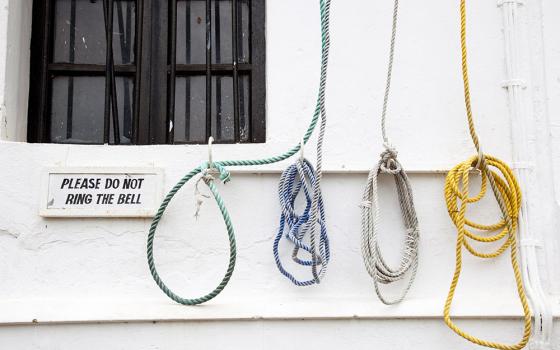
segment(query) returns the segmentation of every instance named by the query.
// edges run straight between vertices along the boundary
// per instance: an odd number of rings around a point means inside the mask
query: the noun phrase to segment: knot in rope
[[[396,147],[392,144],[388,142],[384,142],[383,145],[384,149],[385,147],[385,152],[382,153],[382,155],[387,152],[392,155],[390,156],[393,158],[397,158],[398,153]]]
[[[402,168],[400,164],[397,160],[398,151],[394,147],[385,145],[386,148],[384,152],[381,153],[381,158],[380,167],[382,172],[390,174],[395,175],[401,172]]]
[[[231,181],[231,175],[229,171],[219,162],[204,162],[201,166],[202,171],[204,175],[213,173],[211,172],[216,170],[219,174],[220,181],[225,184]]]
[[[205,199],[211,198],[209,197],[211,196],[203,194],[200,190],[199,185],[201,181],[205,183],[209,188],[211,183],[212,183],[216,180],[212,173],[216,172],[220,174],[220,181],[225,184],[231,180],[231,177],[229,171],[218,163],[205,162],[201,166],[201,176],[195,184],[195,191],[194,191],[196,206],[194,217],[197,219],[200,217],[200,211]]]
[[[273,244],[273,251],[276,264],[281,273],[297,286],[307,286],[320,283],[321,279],[324,275],[330,258],[330,251],[325,220],[325,215],[322,195],[319,194],[317,206],[318,215],[313,215],[313,189],[318,179],[312,165],[305,158],[288,167],[282,174],[278,188],[280,203],[282,211],[279,229]],[[313,278],[308,280],[299,280],[283,266],[279,253],[279,242],[283,236],[293,244],[292,259],[298,265],[311,267]],[[295,207],[297,198],[302,192],[305,200],[305,207],[302,213],[298,214]],[[300,256],[301,251],[306,252],[310,257],[305,259]]]

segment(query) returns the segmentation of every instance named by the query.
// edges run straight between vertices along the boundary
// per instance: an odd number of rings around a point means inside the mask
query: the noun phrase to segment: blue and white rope
[[[284,171],[279,182],[279,197],[282,210],[279,230],[273,244],[273,252],[277,266],[281,273],[297,286],[307,286],[319,284],[326,271],[330,256],[330,250],[325,221],[325,214],[321,190],[315,191],[318,185],[319,178],[310,162],[305,159],[300,159]],[[285,268],[279,255],[279,244],[283,236],[294,245],[292,256],[294,262],[302,266],[310,266],[312,270],[312,278],[307,280],[301,280],[297,278]],[[306,203],[302,214],[296,214],[295,203],[300,192],[304,195]],[[303,258],[299,256],[301,251],[308,253],[311,258]],[[319,244],[318,248],[313,242],[317,242],[317,231]],[[315,207],[316,215],[312,215]],[[314,200],[317,201],[314,207]]]

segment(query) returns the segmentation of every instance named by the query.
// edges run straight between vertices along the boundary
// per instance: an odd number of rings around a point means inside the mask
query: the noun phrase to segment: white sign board
[[[40,211],[40,215],[46,217],[150,217],[154,216],[162,200],[163,175],[161,169],[147,168],[56,168],[45,171]]]

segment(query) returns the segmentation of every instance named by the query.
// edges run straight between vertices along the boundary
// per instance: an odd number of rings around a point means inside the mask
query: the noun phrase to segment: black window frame
[[[211,44],[206,53],[206,64],[178,65],[176,59],[177,2],[186,0],[134,0],[136,4],[135,62],[131,65],[114,65],[115,75],[134,77],[133,112],[133,137],[131,141],[133,145],[165,144],[175,144],[170,126],[174,116],[175,76],[204,73],[206,77],[206,101],[210,100],[212,74],[231,74],[233,78],[234,92],[238,94],[237,83],[238,71],[248,74],[251,81],[249,115],[248,138],[244,141],[240,139],[238,98],[234,98],[234,115],[235,139],[231,141],[217,141],[217,143],[264,143],[266,139],[266,83],[265,0],[250,0],[250,63],[238,64],[236,52],[237,24],[237,0],[232,0],[232,48],[233,63],[217,64],[211,62]],[[53,63],[53,44],[54,0],[33,0],[30,83],[28,114],[28,143],[55,143],[50,140],[51,89],[49,85],[54,75],[59,74],[66,76],[105,76],[105,102],[104,143],[110,143],[111,78],[110,69],[105,69],[108,65]],[[211,135],[211,103],[206,103],[206,141]],[[208,29],[212,19],[210,13],[211,0],[206,0],[206,24]],[[108,49],[106,62],[110,62],[112,49]],[[114,0],[106,0],[109,4],[107,8],[112,9]],[[108,32],[112,32],[112,21],[108,21]],[[207,41],[211,39],[211,31],[207,29]],[[182,143],[201,143],[195,141]]]

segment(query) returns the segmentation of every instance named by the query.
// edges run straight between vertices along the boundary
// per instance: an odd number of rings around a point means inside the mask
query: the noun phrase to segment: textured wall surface
[[[473,153],[464,115],[460,69],[458,1],[402,1],[395,71],[389,115],[389,132],[403,165],[410,170],[421,228],[420,265],[417,279],[405,303],[387,308],[377,300],[360,255],[360,201],[367,174],[381,151],[379,123],[390,30],[391,2],[354,0],[332,1],[332,51],[328,90],[329,123],[326,138],[324,195],[333,255],[324,283],[316,287],[294,288],[277,270],[272,257],[272,241],[278,225],[279,211],[276,189],[279,173],[290,161],[243,173],[233,172],[233,181],[220,189],[234,222],[238,241],[238,259],[235,274],[223,294],[200,308],[179,306],[167,299],[152,281],[144,255],[149,219],[42,219],[38,214],[42,170],[54,166],[153,166],[164,169],[166,190],[192,168],[207,160],[206,146],[148,146],[126,147],[25,144],[26,89],[29,37],[22,19],[29,10],[29,0],[0,0],[0,78],[2,102],[0,116],[0,143],[0,342],[0,349],[106,349],[253,348],[272,349],[290,347],[298,338],[310,346],[368,348],[469,349],[473,346],[455,336],[441,321],[444,300],[453,270],[455,233],[444,206],[442,172]],[[554,0],[525,0],[526,56],[524,67],[532,128],[528,129],[537,181],[530,184],[533,227],[545,245],[540,251],[541,272],[556,315],[560,315],[560,259],[558,231],[559,146],[560,56],[559,23],[560,5]],[[298,142],[313,112],[319,72],[319,25],[317,1],[271,0],[267,2],[267,143],[258,145],[215,145],[214,159],[250,158],[278,154]],[[219,281],[228,261],[225,229],[213,201],[204,203],[200,220],[194,220],[193,185],[189,184],[174,198],[159,228],[155,252],[161,276],[177,293],[192,298],[211,290]],[[511,126],[504,88],[502,17],[494,1],[469,1],[469,39],[474,110],[485,151],[510,162],[512,158]],[[466,319],[467,329],[505,341],[515,341],[521,331],[520,311],[508,256],[488,262],[467,257],[453,313]],[[391,178],[381,178],[382,216],[381,241],[392,263],[397,264],[404,235]],[[497,206],[489,199],[468,213],[490,223],[498,218]],[[291,252],[282,245],[282,256],[288,260]],[[305,154],[314,159],[313,146],[308,146]]]
[[[319,349],[369,349],[373,348],[381,350],[404,349],[425,349],[442,350],[446,349],[469,350],[475,348],[442,327],[439,321],[429,320],[421,323],[414,321],[392,320],[379,321],[371,320],[351,320],[349,321],[286,321],[212,322],[198,322],[154,324],[120,324],[98,325],[94,327],[82,325],[62,326],[40,326],[10,327],[0,329],[0,337],[9,344],[18,344],[18,349],[55,349],[66,350],[79,348],[86,350],[102,349],[111,350],[181,350],[186,348],[203,350],[220,348],[233,350],[250,349],[277,350],[298,348]],[[465,321],[463,325],[484,335],[514,341],[515,337],[511,336],[512,330],[521,331],[516,322],[497,320]],[[554,342],[559,345],[558,331]]]

